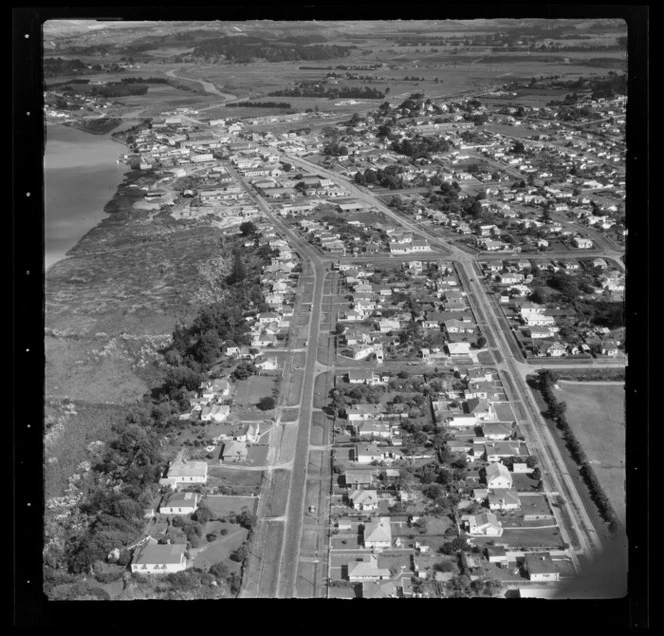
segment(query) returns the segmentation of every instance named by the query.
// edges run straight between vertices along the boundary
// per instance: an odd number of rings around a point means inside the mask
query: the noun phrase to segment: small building
[[[364,464],[368,464],[374,461],[379,461],[383,459],[383,454],[376,445],[369,443],[359,443],[354,448],[354,461]]]
[[[165,496],[160,506],[159,510],[160,514],[173,514],[184,515],[191,514],[196,511],[198,502],[198,496],[196,493],[188,492],[177,492]]]
[[[517,491],[513,489],[496,489],[488,494],[488,501],[490,510],[499,510],[503,511],[512,510],[519,510],[521,506],[519,496]]]
[[[367,511],[374,511],[378,509],[378,500],[377,491],[373,490],[366,490],[360,489],[349,492],[348,499],[350,504],[353,509],[364,512]]]
[[[506,550],[504,546],[486,546],[486,554],[487,558],[490,563],[494,563],[499,565],[499,567],[504,567],[508,564],[509,560],[507,556]]]
[[[512,478],[506,466],[498,462],[489,464],[486,468],[486,481],[488,489],[511,489],[513,484]]]
[[[470,344],[466,342],[458,342],[456,343],[450,342],[446,344],[449,356],[452,357],[468,357],[470,353]]]
[[[207,482],[208,466],[207,462],[203,461],[194,461],[188,460],[184,457],[184,453],[181,451],[178,456],[170,465],[166,477],[160,479],[160,485],[166,485],[176,487],[182,484],[203,484]]]
[[[503,532],[502,524],[498,520],[496,516],[492,513],[483,513],[479,515],[469,515],[467,522],[468,534],[475,536],[501,536]]]
[[[540,552],[538,553],[529,553],[525,555],[525,568],[528,574],[528,578],[532,581],[541,582],[559,581],[559,571],[556,567],[549,552]]]
[[[224,444],[220,457],[221,462],[234,462],[234,463],[246,461],[248,453],[247,445],[245,441],[230,440]]]
[[[378,561],[376,555],[371,554],[367,561],[354,562],[348,565],[348,580],[352,582],[373,581],[391,578],[389,569],[378,567]]]
[[[185,557],[186,545],[182,544],[178,544],[174,545],[170,544],[162,545],[147,542],[139,548],[135,554],[131,567],[133,573],[158,574],[165,574],[178,572],[186,569],[186,559]]]
[[[392,544],[392,537],[390,521],[390,517],[381,517],[365,524],[363,534],[363,540],[365,548],[378,550],[389,549]]]

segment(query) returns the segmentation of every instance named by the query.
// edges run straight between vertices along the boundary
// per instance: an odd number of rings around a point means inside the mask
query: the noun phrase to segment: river
[[[46,271],[56,262],[65,258],[66,254],[87,232],[98,224],[107,215],[103,211],[104,206],[113,196],[128,166],[117,164],[116,160],[127,151],[125,146],[111,139],[110,135],[95,135],[62,125],[56,124],[46,126],[46,144],[44,164],[45,238],[45,265]],[[120,128],[130,125],[127,121]]]

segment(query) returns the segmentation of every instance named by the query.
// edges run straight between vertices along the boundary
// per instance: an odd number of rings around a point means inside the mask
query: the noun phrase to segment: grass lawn
[[[209,477],[213,478],[216,485],[224,490],[228,491],[227,494],[247,495],[257,493],[260,487],[262,476],[262,471],[250,470],[244,470],[219,466],[210,466],[208,473]]]
[[[224,517],[232,513],[239,513],[246,509],[251,512],[255,512],[258,500],[254,497],[232,496],[225,496],[209,495],[204,500],[204,504],[213,512],[220,517]]]
[[[297,420],[299,416],[299,409],[295,408],[291,409],[282,409],[281,422],[293,422]]]
[[[204,538],[194,560],[194,567],[202,567],[206,563],[213,564],[228,560],[227,564],[231,570],[239,570],[240,564],[233,561],[229,560],[229,555],[241,545],[247,539],[248,531],[240,526],[235,524],[222,524],[230,532],[226,535],[219,538],[211,543],[207,543]]]
[[[625,394],[623,386],[614,384],[599,385],[595,384],[559,382],[560,389],[555,391],[556,397],[567,404],[567,418],[570,425],[585,452],[602,487],[609,498],[619,518],[625,519]]]
[[[268,445],[253,445],[248,449],[247,460],[247,465],[252,466],[263,466],[266,462],[269,449]]]
[[[277,380],[276,376],[252,376],[246,380],[237,381],[234,397],[234,404],[241,407],[251,406],[255,405],[261,398],[273,395],[273,391],[276,385]]]
[[[285,514],[291,475],[289,470],[275,470],[272,474],[272,484],[267,496],[265,512],[265,517],[277,517]]]

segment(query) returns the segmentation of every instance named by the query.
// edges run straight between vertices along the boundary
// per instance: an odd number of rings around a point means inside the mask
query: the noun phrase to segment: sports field
[[[560,389],[555,391],[556,397],[567,404],[567,419],[584,450],[606,494],[609,498],[619,518],[625,519],[625,414],[624,410],[625,400],[623,384],[611,383],[569,382],[559,381]]]

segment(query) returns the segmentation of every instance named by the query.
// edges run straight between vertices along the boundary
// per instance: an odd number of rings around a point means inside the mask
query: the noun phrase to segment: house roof
[[[371,490],[358,489],[353,491],[349,495],[349,499],[353,501],[356,504],[360,503],[363,504],[373,503],[377,503],[377,491]]]
[[[197,501],[196,493],[188,492],[176,492],[165,497],[161,507],[196,507]]]
[[[133,563],[138,565],[147,564],[145,565],[162,564],[180,564],[185,555],[186,545],[182,544],[167,544],[163,545],[157,544],[145,544],[138,552],[135,557]]]
[[[520,505],[520,501],[519,496],[517,491],[513,489],[494,489],[489,495],[489,504],[503,502],[507,504],[515,505]]]
[[[390,521],[389,517],[381,517],[376,520],[371,521],[366,524],[364,528],[364,541],[387,541],[391,542],[392,537]]]
[[[511,476],[507,467],[500,463],[497,462],[489,464],[486,468],[486,474],[487,482],[496,478],[506,478],[511,480]]]
[[[469,518],[469,522],[471,526],[482,526],[488,524],[498,527],[501,527],[495,514],[488,512],[479,515],[471,516]]]
[[[525,555],[525,565],[529,573],[534,574],[540,574],[556,572],[558,571],[551,557],[550,553],[546,552],[540,552],[536,553],[529,553]]]
[[[203,477],[207,475],[208,465],[206,461],[188,461],[178,460],[171,463],[168,472],[168,478],[181,477]]]

